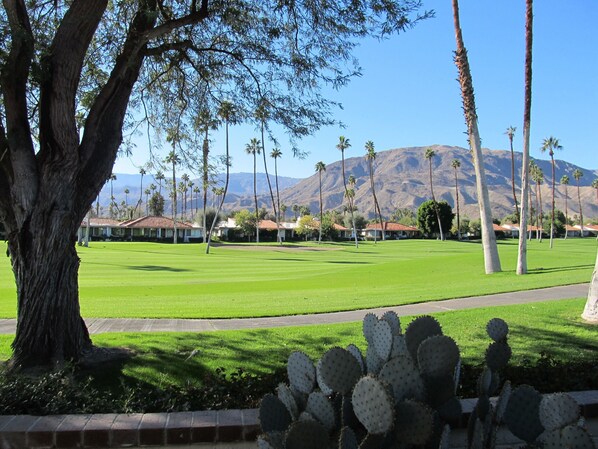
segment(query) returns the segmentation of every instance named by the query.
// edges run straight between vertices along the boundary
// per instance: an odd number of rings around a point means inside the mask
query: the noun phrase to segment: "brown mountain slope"
[[[426,147],[411,147],[378,152],[374,165],[376,191],[383,216],[388,216],[398,208],[410,208],[414,210],[423,202],[431,198],[429,181],[428,162],[424,157]],[[445,200],[455,208],[455,199],[454,169],[450,166],[453,159],[458,159],[462,166],[458,169],[460,205],[462,215],[477,219],[479,214],[476,198],[475,175],[469,151],[464,148],[433,145],[436,155],[432,160],[435,196],[439,200]],[[514,211],[510,179],[511,175],[510,152],[501,150],[484,150],[487,179],[494,217],[501,218]],[[374,215],[367,160],[361,155],[357,157],[347,157],[345,163],[347,176],[352,175],[356,177],[355,202],[359,213],[372,218]],[[281,202],[291,208],[292,204],[309,205],[312,213],[317,213],[319,206],[318,197],[319,193],[318,174],[314,175],[281,192]],[[342,209],[344,190],[342,180],[341,164],[339,160],[328,165],[322,177],[324,210]],[[556,198],[556,208],[564,210],[564,190],[558,183],[562,175],[567,174],[571,181],[569,188],[569,216],[578,213],[576,188],[572,173],[578,167],[560,160],[556,164],[557,193]],[[597,170],[582,169],[584,175],[580,183],[584,218],[598,217],[598,209],[595,190],[589,185],[598,174]],[[550,208],[550,161],[535,160],[543,170],[546,178],[542,188],[543,209],[547,212]],[[518,199],[520,194],[521,153],[516,153],[516,182]],[[239,198],[231,204],[226,209],[247,207],[249,203]],[[268,209],[270,200],[262,195],[260,203]],[[351,156],[351,150],[347,150],[346,156]]]

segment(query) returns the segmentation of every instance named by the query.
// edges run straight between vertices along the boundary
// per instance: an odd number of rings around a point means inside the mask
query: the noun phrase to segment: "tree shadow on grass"
[[[158,271],[179,272],[187,272],[192,270],[186,269],[169,267],[165,266],[150,265],[146,265],[144,266],[134,266],[128,267],[133,270],[150,271]]]
[[[595,266],[592,264],[585,264],[583,265],[568,266],[554,267],[550,267],[546,268],[542,267],[535,268],[528,270],[528,274],[539,274],[551,272],[560,272],[573,271],[581,269],[590,269]]]
[[[327,263],[336,264],[355,264],[362,265],[371,264],[371,262],[357,261],[327,261]]]

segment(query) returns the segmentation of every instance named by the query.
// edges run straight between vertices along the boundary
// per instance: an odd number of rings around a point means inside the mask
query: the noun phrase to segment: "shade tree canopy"
[[[61,365],[66,360],[82,360],[97,355],[79,311],[77,276],[79,263],[72,237],[110,174],[119,151],[132,151],[133,147],[121,144],[141,125],[159,130],[178,155],[185,139],[196,139],[194,121],[202,107],[214,111],[222,101],[229,100],[248,121],[258,106],[267,107],[269,123],[280,123],[291,137],[302,137],[333,121],[330,114],[335,104],[322,96],[321,86],[341,87],[360,71],[357,61],[353,60],[352,49],[365,36],[381,37],[404,30],[431,14],[421,10],[419,1],[382,2],[378,0],[326,2],[300,1],[202,1],[128,0],[120,2],[78,0],[53,2],[5,0],[0,11],[0,218],[6,230],[9,250],[17,287],[17,328],[11,361],[12,368]]]

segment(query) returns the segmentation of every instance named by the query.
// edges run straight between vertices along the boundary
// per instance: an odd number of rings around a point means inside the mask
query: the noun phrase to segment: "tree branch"
[[[7,187],[13,193],[4,197],[11,197],[12,205],[2,202],[3,209],[10,207],[18,223],[22,223],[32,208],[37,192],[37,169],[27,110],[27,80],[34,52],[34,40],[26,7],[22,0],[4,0],[4,7],[7,15],[11,34],[10,50],[5,64],[2,68],[1,78],[3,99],[6,121],[6,130],[2,130],[3,139],[2,162],[3,171],[7,176],[4,180],[4,191]],[[5,210],[3,215],[9,212]]]

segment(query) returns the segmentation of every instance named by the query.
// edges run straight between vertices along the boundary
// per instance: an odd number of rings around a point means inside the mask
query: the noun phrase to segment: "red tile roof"
[[[420,231],[415,227],[410,226],[392,222],[383,222],[386,231],[398,231],[415,232]],[[380,230],[380,223],[371,223],[367,225],[366,230]]]
[[[276,230],[278,229],[276,224],[274,221],[270,220],[260,220],[259,225],[259,229],[266,230]]]
[[[161,216],[147,216],[127,221],[120,224],[121,227],[130,228],[157,228],[174,229],[174,224],[173,219]],[[177,220],[177,225],[176,223],[178,229],[187,228],[193,228],[190,224],[183,222]]]

